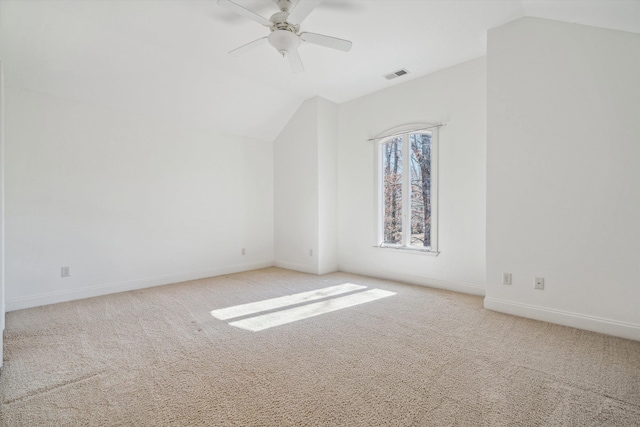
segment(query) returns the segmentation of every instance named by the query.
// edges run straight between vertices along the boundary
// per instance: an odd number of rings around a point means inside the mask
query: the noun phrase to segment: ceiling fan
[[[304,67],[298,51],[298,48],[302,41],[343,51],[349,51],[353,45],[351,41],[309,32],[300,32],[300,24],[323,0],[299,0],[294,8],[291,0],[276,0],[280,11],[274,14],[268,19],[230,0],[217,0],[219,5],[269,28],[271,32],[269,35],[253,41],[229,52],[230,55],[236,56],[244,53],[268,41],[278,52],[288,59],[293,73],[304,72]]]

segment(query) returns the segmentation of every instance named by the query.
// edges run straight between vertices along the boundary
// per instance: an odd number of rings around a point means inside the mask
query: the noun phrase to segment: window
[[[413,130],[402,133],[396,132],[391,136],[378,140],[378,181],[379,195],[378,246],[402,249],[409,249],[437,254],[437,127],[425,126],[426,130]]]

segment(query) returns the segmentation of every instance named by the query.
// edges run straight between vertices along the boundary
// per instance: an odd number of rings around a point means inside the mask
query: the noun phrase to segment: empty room
[[[640,0],[0,0],[0,401],[1,426],[640,426]]]

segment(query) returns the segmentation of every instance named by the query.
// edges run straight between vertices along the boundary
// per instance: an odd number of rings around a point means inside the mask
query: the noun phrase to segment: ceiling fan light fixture
[[[300,44],[300,40],[298,36],[290,31],[282,30],[275,30],[268,36],[268,40],[271,45],[280,53],[284,55],[297,49]]]
[[[267,41],[290,63],[292,71],[296,73],[304,71],[304,67],[298,49],[302,41],[313,44],[347,52],[351,49],[352,44],[350,41],[315,33],[305,32],[300,32],[300,25],[306,18],[323,0],[297,0],[294,7],[292,0],[275,0],[279,7],[280,11],[273,14],[269,20],[252,10],[248,9],[232,0],[217,0],[219,5],[227,8],[244,17],[270,28],[270,34],[239,47],[229,52],[233,57],[239,55]]]

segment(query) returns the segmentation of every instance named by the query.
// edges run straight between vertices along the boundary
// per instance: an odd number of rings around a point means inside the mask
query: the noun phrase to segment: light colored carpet
[[[2,400],[0,420],[6,426],[449,426],[640,426],[640,343],[483,310],[482,298],[342,273],[318,276],[273,268],[7,313],[5,365],[0,376]],[[343,284],[352,283],[397,293],[385,298],[257,332],[242,330],[212,316],[211,310]]]

